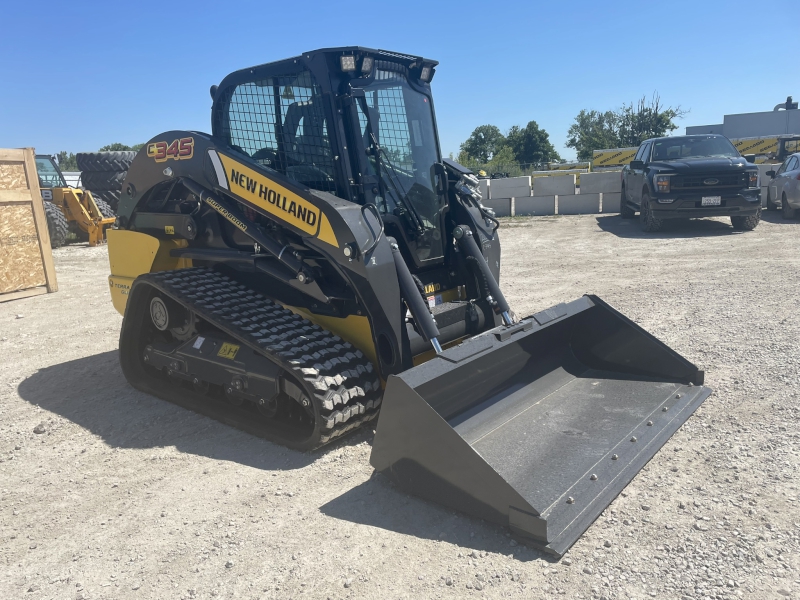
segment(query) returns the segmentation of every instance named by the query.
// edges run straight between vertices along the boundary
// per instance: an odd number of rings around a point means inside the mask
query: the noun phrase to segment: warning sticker
[[[199,350],[205,340],[205,338],[199,335],[193,345],[193,348]]]
[[[240,346],[233,344],[224,342],[217,354],[217,356],[231,360],[234,360],[238,351]]]

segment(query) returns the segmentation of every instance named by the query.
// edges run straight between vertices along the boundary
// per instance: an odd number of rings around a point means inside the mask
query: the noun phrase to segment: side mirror
[[[212,85],[210,88],[210,95],[212,100],[214,100],[218,89],[218,86],[216,85]]]
[[[755,164],[756,156],[755,154],[748,154],[743,156],[748,163]]]
[[[776,174],[777,173],[773,170],[768,170],[770,171],[766,171],[766,175],[771,176],[769,177],[774,178]]]
[[[640,170],[644,169],[644,162],[640,160],[634,160],[630,162],[630,168],[633,170]]]

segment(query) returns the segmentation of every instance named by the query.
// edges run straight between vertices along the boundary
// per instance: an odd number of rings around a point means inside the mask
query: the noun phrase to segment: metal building
[[[725,115],[723,123],[717,124],[694,126],[686,126],[686,135],[695,134],[712,133],[724,135],[730,139],[781,135],[790,134],[800,134],[800,113],[797,102],[793,102],[790,95],[786,102],[776,105],[772,111]]]

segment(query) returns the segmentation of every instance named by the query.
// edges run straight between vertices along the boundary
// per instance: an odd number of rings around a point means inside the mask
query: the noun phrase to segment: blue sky
[[[547,130],[561,156],[574,158],[574,152],[564,147],[567,129],[581,108],[607,110],[658,90],[664,103],[691,110],[679,126],[720,123],[724,114],[768,110],[791,94],[800,98],[800,64],[794,50],[800,12],[795,2],[584,2],[320,2],[152,1],[102,2],[6,2],[2,11],[3,28],[0,50],[0,147],[34,146],[41,153],[92,151],[110,142],[141,143],[169,129],[211,130],[209,86],[236,69],[293,56],[318,47],[360,45],[422,55],[441,61],[433,85],[443,153],[455,152],[476,126],[490,122],[503,130],[535,120]]]

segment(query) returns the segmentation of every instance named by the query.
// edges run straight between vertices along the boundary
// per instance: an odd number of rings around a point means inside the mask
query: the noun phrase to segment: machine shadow
[[[175,446],[179,451],[219,460],[230,461],[262,470],[292,470],[307,466],[328,451],[341,446],[361,443],[371,431],[357,434],[317,451],[304,453],[286,448],[134,389],[126,382],[119,365],[118,352],[115,350],[66,362],[41,369],[18,385],[18,394],[27,402],[68,419],[100,437],[111,447],[137,449]]]
[[[464,548],[467,555],[472,550],[509,555],[520,561],[544,560],[550,562],[558,562],[556,557],[522,544],[513,546],[505,528],[470,516],[414,496],[408,495],[396,489],[390,481],[378,473],[374,473],[371,479],[351,489],[318,508],[324,515],[341,520],[377,528],[421,539],[446,541]]]
[[[639,227],[638,217],[634,219],[623,219],[617,214],[596,216],[597,224],[602,230],[613,234],[621,238],[640,238],[671,239],[705,237],[743,234],[748,232],[734,230],[729,222],[720,221],[712,219],[678,219],[666,221],[662,231],[655,233],[645,233]]]

